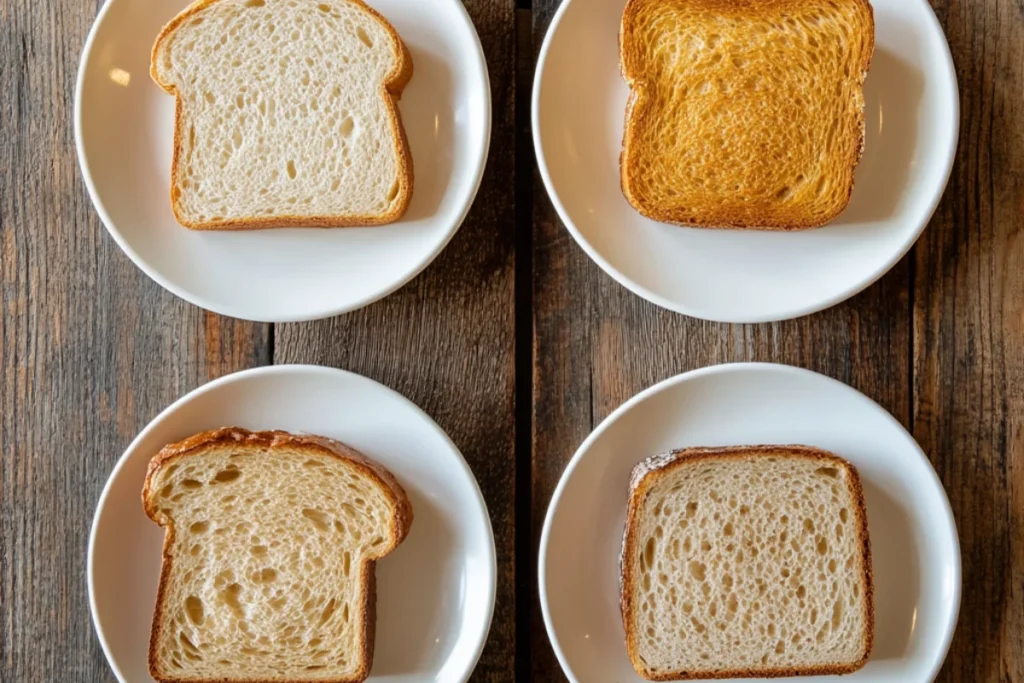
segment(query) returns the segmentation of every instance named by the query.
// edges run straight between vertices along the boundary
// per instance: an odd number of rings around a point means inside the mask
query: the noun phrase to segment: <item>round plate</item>
[[[317,319],[357,309],[396,290],[427,266],[451,239],[472,203],[482,176],[490,139],[490,89],[482,48],[460,0],[371,0],[371,4],[393,24],[413,56],[414,74],[398,103],[413,157],[415,181],[411,203],[402,219],[392,225],[364,228],[197,232],[181,227],[172,216],[169,200],[175,98],[162,91],[149,77],[151,48],[161,27],[189,3],[185,0],[107,0],[86,42],[78,77],[75,105],[76,146],[86,184],[100,217],[120,247],[149,276],[176,295],[215,312],[249,320],[279,322]]]
[[[425,413],[399,394],[367,378],[340,370],[311,366],[271,366],[225,376],[186,395],[154,419],[130,445],[115,468],[101,496],[89,540],[88,583],[93,622],[110,665],[121,683],[152,682],[147,669],[148,642],[159,576],[164,532],[142,510],[141,493],[149,459],[164,445],[205,430],[228,425],[319,434],[344,441],[388,468],[405,488],[414,509],[414,521],[406,541],[377,564],[377,606],[376,649],[370,681],[457,683],[466,681],[475,666],[489,630],[496,590],[496,557],[488,513],[475,479],[455,445]]]
[[[953,63],[940,26],[926,0],[875,0],[876,52],[865,86],[867,129],[865,154],[856,172],[855,189],[849,207],[830,227],[787,233],[753,231],[687,229],[648,220],[633,210],[620,190],[619,162],[628,89],[619,71],[618,32],[625,0],[575,0],[561,4],[541,49],[532,101],[533,135],[542,178],[562,221],[589,256],[617,281],[648,301],[684,314],[724,322],[764,322],[800,316],[826,308],[857,293],[882,276],[909,250],[934,212],[950,174],[958,137],[959,103]]]
[[[634,465],[651,455],[682,447],[760,444],[803,444],[823,448],[844,457],[858,468],[864,485],[872,553],[876,605],[874,650],[867,666],[843,680],[879,683],[922,683],[933,680],[948,650],[959,610],[961,583],[959,544],[952,514],[941,483],[922,450],[900,424],[879,406],[847,385],[809,371],[771,364],[735,364],[708,368],[673,377],[637,395],[614,412],[588,437],[572,459],[555,492],[542,531],[539,562],[540,597],[545,624],[560,663],[571,681],[590,683],[623,683],[641,680],[629,664],[619,606],[619,564],[630,473]],[[807,679],[827,681],[833,676]]]

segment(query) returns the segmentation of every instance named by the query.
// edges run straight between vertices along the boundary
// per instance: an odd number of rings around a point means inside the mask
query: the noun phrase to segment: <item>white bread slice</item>
[[[863,83],[874,52],[874,18],[869,0],[629,0],[622,15],[620,42],[621,70],[630,88],[620,165],[622,189],[627,200],[643,215],[658,221],[694,227],[791,230],[820,227],[838,216],[849,203],[864,142]]]
[[[407,536],[413,513],[404,491],[391,474],[346,445],[320,437],[226,428],[198,434],[161,450],[150,463],[142,497],[146,514],[165,529],[162,567],[149,648],[149,669],[158,682],[273,681],[355,683],[368,677],[373,657],[375,610],[375,561],[392,551]]]
[[[412,74],[412,58],[391,24],[360,0],[198,0],[164,27],[153,47],[151,73],[157,84],[177,99],[171,183],[171,205],[178,223],[194,229],[244,229],[278,227],[329,227],[384,224],[400,219],[410,200],[413,183],[412,162],[396,103]]]
[[[621,605],[628,653],[637,673],[650,680],[665,680],[843,674],[862,668],[871,653],[873,637],[873,591],[867,522],[860,479],[854,467],[834,454],[803,446],[753,446],[726,448],[691,448],[651,458],[634,468],[623,545]]]

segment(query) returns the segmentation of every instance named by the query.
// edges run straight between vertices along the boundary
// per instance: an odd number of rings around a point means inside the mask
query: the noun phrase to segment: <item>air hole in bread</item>
[[[351,554],[349,551],[345,551],[343,557],[343,572],[345,576],[349,576],[351,567]]]
[[[239,597],[243,590],[241,585],[237,583],[230,583],[221,593],[220,598],[239,619],[243,619],[245,615]]]
[[[215,475],[212,483],[229,483],[236,480],[242,475],[235,465],[229,465],[226,469],[219,472]]]
[[[204,605],[201,599],[195,596],[188,596],[185,601],[185,610],[190,621],[197,626],[201,626],[204,622],[205,618],[204,611]]]
[[[706,574],[706,565],[702,563],[694,561],[689,562],[689,570],[692,577],[698,581],[704,581]]]
[[[827,541],[824,536],[818,536],[816,548],[819,555],[823,555],[827,554],[828,550],[828,545]]]
[[[318,9],[323,12],[328,14],[331,10],[331,8],[328,4],[322,3],[318,5]]]
[[[267,555],[268,549],[266,545],[254,545],[251,549],[252,554],[257,557],[263,557]]]
[[[359,40],[368,48],[372,48],[374,44],[371,38],[361,26],[356,28],[356,34]]]
[[[268,567],[260,570],[255,573],[252,578],[253,582],[257,584],[266,584],[274,582],[277,577],[277,571],[272,568]]]
[[[784,201],[790,198],[792,194],[792,189],[788,186],[783,186],[776,194],[775,196],[777,200]]]
[[[329,531],[331,519],[327,514],[315,509],[306,508],[303,509],[301,514],[306,518],[310,520],[317,529],[321,531]]]
[[[337,602],[335,598],[331,598],[323,609],[319,619],[319,625],[324,625],[331,617],[334,613]]]
[[[265,4],[265,0],[247,0],[244,5],[247,8],[254,8],[263,7]]]
[[[184,649],[186,654],[190,652],[194,654],[198,654],[199,650],[195,645],[189,638],[186,633],[182,631],[179,634],[179,639]]]
[[[843,614],[843,605],[838,599],[834,604],[831,620],[832,630],[834,631],[838,630]]]
[[[182,486],[186,489],[193,490],[200,488],[202,485],[199,481],[192,479],[186,479],[181,482]]]
[[[295,164],[293,160],[289,160],[286,165],[286,170],[289,177],[294,180],[297,175]]]
[[[645,545],[642,560],[642,568],[647,569],[651,568],[653,565],[655,549],[656,549],[656,540],[653,538],[649,538]]]
[[[834,478],[839,478],[839,472],[837,468],[831,467],[822,467],[815,470],[815,474],[827,477]],[[797,180],[803,180],[801,178]]]

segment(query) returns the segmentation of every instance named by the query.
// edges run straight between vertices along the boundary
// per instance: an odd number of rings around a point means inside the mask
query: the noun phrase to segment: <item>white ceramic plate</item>
[[[378,563],[376,650],[370,681],[459,683],[468,680],[483,647],[492,617],[496,584],[496,560],[493,537],[486,507],[474,477],[455,445],[425,413],[399,394],[367,378],[340,370],[311,366],[272,366],[229,375],[199,388],[170,406],[143,430],[120,459],[101,495],[89,542],[88,583],[93,622],[110,665],[121,683],[151,683],[147,668],[148,641],[159,576],[163,530],[146,517],[141,506],[141,492],[149,459],[164,445],[204,430],[229,425],[255,429],[278,429],[319,434],[344,441],[387,467],[406,489],[414,509],[414,522],[406,541]]]
[[[258,321],[279,322],[315,319],[354,310],[396,290],[428,265],[453,236],[472,203],[482,176],[490,138],[490,93],[486,65],[476,32],[460,0],[371,0],[371,4],[392,22],[413,55],[414,74],[399,104],[414,163],[415,187],[407,213],[398,223],[373,228],[293,229],[235,232],[193,232],[176,224],[169,202],[174,100],[149,79],[150,50],[161,27],[189,3],[185,0],[108,0],[101,10],[86,43],[79,72],[75,104],[77,150],[86,184],[100,217],[120,247],[149,276],[176,295],[217,313]]]
[[[942,30],[926,0],[873,0],[877,42],[873,65],[866,82],[867,138],[850,206],[833,224],[820,230],[783,233],[686,229],[651,221],[637,214],[621,195],[618,164],[628,90],[619,72],[617,34],[625,0],[566,0],[557,12],[540,53],[532,101],[533,134],[541,175],[559,215],[577,242],[609,275],[640,296],[663,307],[692,316],[724,322],[763,322],[795,317],[824,309],[861,291],[888,271],[911,247],[934,212],[950,173],[958,137],[959,101],[953,64]]]
[[[874,651],[866,667],[842,680],[878,683],[923,683],[933,680],[945,656],[957,621],[961,587],[960,555],[956,528],[944,490],[924,453],[897,421],[874,402],[844,384],[806,370],[771,364],[735,364],[708,368],[673,377],[637,395],[609,416],[584,442],[571,461],[554,494],[542,531],[539,562],[540,597],[545,624],[561,665],[571,680],[584,683],[623,683],[639,681],[628,660],[619,608],[619,559],[631,467],[648,456],[681,447],[762,444],[804,444],[828,449],[856,465],[864,483],[873,562],[876,614]],[[808,678],[827,682],[835,677]]]

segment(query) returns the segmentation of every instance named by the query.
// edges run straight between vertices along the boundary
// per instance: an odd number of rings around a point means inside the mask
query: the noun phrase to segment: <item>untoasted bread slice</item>
[[[632,476],[623,546],[621,604],[628,653],[637,673],[650,680],[671,680],[842,674],[860,669],[870,656],[873,638],[873,592],[867,520],[859,476],[851,464],[827,452],[803,446],[754,446],[727,448],[692,448],[651,458],[636,467]]]
[[[622,189],[628,201],[642,214],[654,220],[695,227],[721,227],[789,230],[820,227],[838,216],[848,205],[864,141],[863,84],[874,50],[874,17],[868,0],[629,0],[623,13],[620,38],[621,68],[630,89],[620,165]]]
[[[356,683],[368,677],[373,655],[375,612],[375,561],[392,551],[409,532],[413,511],[402,488],[388,471],[342,443],[320,437],[227,428],[202,433],[163,448],[151,461],[142,496],[146,514],[165,529],[162,567],[149,648],[149,674],[162,683],[306,681]]]
[[[396,102],[412,74],[412,59],[397,33],[384,18],[360,0],[198,0],[164,27],[153,48],[151,74],[158,85],[177,98],[171,183],[171,205],[178,223],[194,229],[241,229],[283,227],[329,227],[385,224],[399,219],[410,202],[413,184],[412,161]]]

